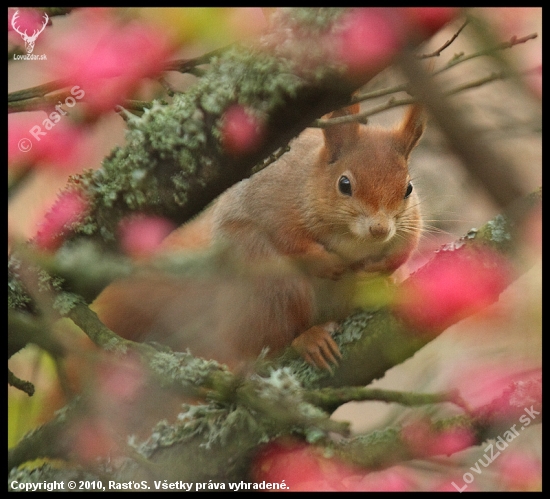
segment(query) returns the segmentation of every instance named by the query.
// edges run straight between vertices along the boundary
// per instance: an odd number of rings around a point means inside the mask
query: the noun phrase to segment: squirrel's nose
[[[389,225],[378,222],[373,224],[369,226],[369,231],[372,236],[377,239],[383,239],[387,237],[389,233]]]

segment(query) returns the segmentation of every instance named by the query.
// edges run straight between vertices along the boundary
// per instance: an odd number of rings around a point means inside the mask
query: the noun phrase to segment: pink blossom
[[[98,364],[96,378],[97,382],[97,386],[106,406],[111,406],[118,403],[134,400],[145,383],[146,379],[145,370],[144,366],[140,364],[139,360],[126,356],[122,361],[118,358],[116,362],[111,359]]]
[[[433,427],[429,420],[418,420],[404,426],[401,430],[401,438],[414,457],[428,457],[438,455],[451,455],[472,445],[475,439],[472,434],[467,428],[452,428],[440,430]]]
[[[133,351],[122,357],[108,354],[100,358],[94,366],[92,377],[95,381],[94,386],[89,389],[88,396],[90,406],[94,408],[94,412],[97,416],[97,424],[106,429],[110,435],[126,435],[139,433],[143,431],[148,435],[153,424],[161,418],[171,418],[173,414],[174,403],[181,403],[181,399],[172,398],[166,391],[152,391],[150,372]]]
[[[463,428],[454,428],[450,429],[446,429],[434,435],[429,447],[430,455],[441,455],[441,454],[449,456],[473,445],[475,439],[470,430]]]
[[[323,456],[319,449],[309,445],[292,441],[280,440],[269,444],[261,451],[257,457],[253,471],[253,477],[256,482],[264,481],[274,483],[280,483],[284,482],[290,491],[331,491],[350,490],[344,483],[345,479],[357,474],[357,470],[336,459],[330,459]]]
[[[510,449],[503,452],[496,464],[498,469],[500,479],[509,491],[540,491],[542,488],[542,463],[539,458],[522,451],[513,449]]]
[[[8,115],[8,165],[13,166],[21,164],[29,165],[35,162],[37,154],[36,147],[33,151],[33,142],[29,132],[32,127],[36,125],[36,119],[21,115]]]
[[[375,472],[355,467],[337,459],[324,457],[321,450],[313,446],[303,443],[281,439],[264,447],[257,457],[253,471],[254,480],[258,482],[285,483],[291,492],[304,491],[404,491],[412,489],[413,484],[406,470],[398,466]]]
[[[460,13],[460,9],[455,7],[407,7],[403,9],[412,29],[417,31],[424,38],[430,37],[443,27],[443,26],[451,21]]]
[[[54,110],[47,115],[40,113],[33,113],[32,117],[17,115],[8,115],[8,162],[9,166],[28,165],[40,167],[52,167],[64,170],[68,173],[75,173],[81,170],[83,166],[90,158],[92,151],[92,144],[89,132],[83,127],[72,122],[69,117],[64,115],[67,108],[60,108],[60,112]]]
[[[67,85],[80,87],[85,93],[83,101],[87,103],[92,112],[101,112],[112,109],[116,104],[122,104],[138,87],[142,79],[159,75],[163,69],[166,59],[171,53],[171,47],[163,35],[149,26],[135,22],[117,23],[105,13],[101,15],[91,15],[87,11],[82,13],[86,21],[61,38],[58,44],[50,49],[52,77],[63,80]]]
[[[455,8],[353,8],[343,18],[341,30],[334,39],[335,55],[336,59],[346,65],[351,78],[362,77],[369,74],[373,75],[389,63],[405,45],[408,41],[420,38],[424,39],[432,35],[457,15],[460,10]]]
[[[401,9],[373,8],[357,8],[351,10],[346,16],[342,23],[342,29],[335,41],[337,59],[347,65],[349,71],[352,76],[375,71],[387,63],[399,50],[404,40],[404,33],[402,23],[400,23]]]
[[[146,257],[154,254],[165,237],[176,228],[174,224],[165,218],[156,216],[133,216],[122,221],[119,228],[122,249],[128,254],[134,257]]]
[[[263,124],[254,116],[241,105],[233,105],[226,110],[222,120],[222,144],[226,151],[231,155],[239,155],[253,152],[260,146],[264,133]]]
[[[14,22],[14,23],[20,33],[25,33],[30,36],[35,32],[38,32],[43,26],[45,20],[44,15],[41,11],[33,9],[8,8],[8,37],[11,42],[17,45],[25,46],[25,42],[20,34],[14,30],[12,23],[13,17],[17,12],[17,17]],[[43,38],[46,36],[44,30],[39,36]],[[51,25],[51,20],[47,22]]]
[[[117,438],[106,421],[100,418],[86,417],[73,424],[71,431],[73,437],[72,442],[72,449],[78,459],[84,464],[92,464],[99,458],[108,456],[113,457],[121,452],[117,442]]]
[[[397,312],[412,326],[421,331],[439,331],[465,317],[483,309],[495,301],[511,280],[511,268],[504,258],[487,248],[473,248],[463,247],[454,251],[440,251],[434,258],[415,273],[401,285],[395,307]]]
[[[8,32],[14,31],[12,23],[12,19],[16,12],[19,12],[18,17],[16,24],[21,32],[33,33],[31,32],[39,27],[42,23],[41,18],[42,18],[42,14],[36,10],[30,9],[8,8]]]
[[[484,406],[495,400],[499,401],[499,407],[494,407],[495,410],[499,409],[508,413],[510,412],[508,397],[502,397],[505,391],[511,387],[514,383],[527,380],[537,376],[540,370],[534,369],[525,362],[517,361],[512,365],[504,361],[498,362],[485,360],[483,365],[468,365],[463,362],[450,373],[454,389],[458,390],[462,399],[473,409]]]
[[[80,193],[73,191],[66,191],[61,194],[50,210],[45,216],[40,225],[34,240],[38,247],[48,250],[56,250],[62,243],[64,238],[71,229],[71,225],[79,220],[85,213],[87,209],[87,203]]]

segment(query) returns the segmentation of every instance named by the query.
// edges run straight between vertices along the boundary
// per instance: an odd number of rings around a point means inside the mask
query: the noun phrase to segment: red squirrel
[[[221,272],[220,276],[194,279],[163,275],[134,276],[111,284],[95,301],[94,306],[103,322],[121,336],[139,341],[156,340],[178,350],[190,349],[194,355],[214,359],[234,367],[254,359],[267,347],[273,355],[292,344],[309,363],[328,369],[341,355],[330,334],[333,325],[351,312],[354,285],[364,273],[391,273],[404,263],[417,245],[422,225],[418,199],[408,173],[408,158],[424,131],[424,120],[420,108],[412,106],[396,129],[384,129],[352,122],[329,126],[323,129],[307,129],[294,140],[289,151],[270,166],[233,186],[216,199],[202,214],[174,231],[162,242],[163,253],[210,247],[220,243],[247,271]],[[330,114],[331,118],[359,113],[357,104]]]

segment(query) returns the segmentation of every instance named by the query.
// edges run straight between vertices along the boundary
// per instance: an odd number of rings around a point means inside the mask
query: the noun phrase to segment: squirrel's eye
[[[349,178],[343,175],[339,179],[338,184],[338,188],[341,193],[348,196],[351,196],[352,194],[351,182],[350,182]]]
[[[411,182],[409,182],[407,186],[406,192],[404,198],[405,199],[407,199],[409,197],[413,190],[413,186]]]

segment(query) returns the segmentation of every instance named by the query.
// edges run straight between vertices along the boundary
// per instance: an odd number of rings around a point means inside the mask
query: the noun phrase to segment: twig
[[[351,104],[356,103],[371,99],[382,97],[395,93],[409,90],[407,84],[401,84],[392,87],[376,90],[356,95],[351,99]]]
[[[8,368],[8,384],[24,392],[29,396],[33,395],[35,391],[35,387],[32,383],[28,381],[22,380],[16,376]]]
[[[182,73],[186,73],[200,65],[209,63],[210,59],[219,55],[223,53],[229,49],[232,45],[222,47],[214,50],[195,58],[178,60],[172,61],[166,64],[163,71],[176,71]]]
[[[479,87],[485,84],[493,81],[500,80],[504,79],[510,76],[510,72],[502,71],[501,72],[493,73],[485,77],[458,86],[444,93],[447,96],[451,96],[466,90]]]
[[[311,403],[328,411],[332,412],[341,405],[351,401],[381,401],[389,403],[393,402],[408,406],[418,406],[439,403],[452,403],[464,407],[464,403],[456,391],[430,394],[426,394],[360,387],[342,387],[340,388],[326,388],[315,390],[311,390],[305,393],[304,398]]]
[[[167,94],[169,97],[173,97],[178,92],[162,75],[158,80],[161,85],[165,90]]]
[[[60,89],[67,85],[65,83],[63,80],[55,80],[50,82],[18,91],[8,93],[8,103],[13,102],[30,99],[37,97],[42,97],[50,93]]]
[[[42,97],[54,91],[63,89],[68,84],[63,80],[59,79],[33,87],[14,92],[8,93],[8,102],[12,102],[29,99],[35,97]],[[166,64],[163,71],[176,71],[184,73],[189,71],[197,66],[208,63],[214,57],[229,49],[232,46],[227,46],[209,52],[193,59],[186,59],[171,61]]]
[[[441,52],[452,44],[456,39],[469,22],[467,19],[463,24],[453,36],[438,49],[431,53],[419,55],[416,57],[420,59],[436,57],[440,56]]]
[[[120,337],[104,325],[99,319],[96,313],[91,310],[86,304],[82,303],[73,307],[67,314],[70,319],[85,332],[88,337],[97,345],[109,351],[113,352],[126,353],[130,347],[134,347],[140,351],[145,347],[145,349],[151,349],[153,348],[145,344],[138,344]]]
[[[450,61],[444,66],[438,70],[433,72],[434,76],[461,63],[472,59],[478,57],[489,55],[495,52],[511,48],[517,45],[525,43],[530,40],[537,38],[537,33],[532,33],[532,34],[519,38],[513,36],[509,41],[501,43],[491,48],[485,49],[466,56],[459,56]]]
[[[512,47],[521,43],[525,43],[528,41],[537,38],[537,33],[520,38],[514,37],[509,41],[492,48],[479,51],[466,56],[461,55],[451,60],[443,67],[432,73],[435,76],[459,64],[478,57],[489,55],[495,51],[501,50]],[[403,91],[407,92],[409,88],[407,84],[400,84],[392,87],[375,90],[356,95],[352,98],[351,103],[355,103],[377,98]],[[429,56],[419,56],[420,59],[424,58]]]
[[[382,112],[392,108],[414,104],[417,100],[413,97],[407,97],[397,100],[394,96],[384,103],[357,114],[328,119],[318,119],[311,125],[312,127],[323,128],[339,124],[353,122],[365,123],[368,117]],[[465,83],[444,92],[443,95],[448,96],[452,96],[461,92],[478,87],[491,82],[505,79],[512,75],[512,72],[503,71],[494,73],[485,77]],[[361,102],[364,96],[357,96],[353,101]],[[403,85],[399,90],[406,90],[407,86]],[[529,74],[529,70],[517,74]],[[371,98],[370,94],[366,99]]]
[[[365,123],[368,117],[386,110],[397,107],[413,104],[417,100],[412,97],[397,99],[395,97],[391,97],[388,101],[363,112],[357,114],[328,119],[319,119],[314,121],[310,126],[320,128],[326,128],[330,126],[346,123],[354,122]]]
[[[431,74],[427,73],[417,60],[411,55],[404,54],[401,60],[401,67],[411,83],[411,91],[421,100],[436,123],[447,137],[451,146],[459,156],[470,172],[474,176],[484,185],[488,192],[499,207],[504,208],[524,194],[520,186],[521,184],[517,171],[509,157],[496,150],[492,150],[491,146],[480,139],[479,130],[469,121],[460,107],[444,97],[444,93],[434,81]],[[494,171],[486,165],[498,165],[498,179],[495,178]]]
[[[290,146],[287,145],[286,147],[282,147],[280,148],[264,160],[259,164],[255,166],[252,172],[256,173],[262,170],[280,158],[284,154],[290,150]]]

